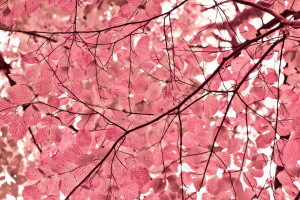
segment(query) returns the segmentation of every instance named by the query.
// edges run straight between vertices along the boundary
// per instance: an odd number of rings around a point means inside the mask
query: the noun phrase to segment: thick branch
[[[246,5],[257,8],[258,9],[266,12],[270,14],[276,18],[280,19],[281,21],[285,21],[286,19],[277,13],[270,9],[260,5],[261,4],[255,3],[254,3],[242,0],[233,0],[233,1],[241,4]]]
[[[38,144],[37,143],[33,133],[30,127],[28,129],[32,137],[33,141],[35,145],[41,154],[42,150]]]

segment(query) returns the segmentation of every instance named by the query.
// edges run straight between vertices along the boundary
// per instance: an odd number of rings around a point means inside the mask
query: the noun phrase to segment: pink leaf
[[[41,199],[41,194],[39,190],[34,186],[25,186],[23,192],[22,191],[22,195],[24,199],[25,200],[34,200]]]
[[[68,12],[74,12],[76,9],[76,1],[78,0],[59,0],[58,3],[59,6],[63,11]]]
[[[70,67],[69,70],[69,76],[70,80],[77,82],[81,82],[84,74],[84,70],[82,68],[76,67]]]
[[[41,143],[49,139],[50,131],[48,127],[44,127],[40,129],[39,129],[36,135],[36,139],[37,143]]]
[[[126,22],[127,20],[128,19],[119,16],[115,16],[117,17],[114,17],[111,19],[110,20],[108,23],[108,26],[111,27],[118,26]]]
[[[201,55],[202,55],[203,60],[206,62],[210,62],[214,61],[217,57],[217,53],[219,50],[217,48],[213,47],[207,47],[202,50],[203,51]]]
[[[153,156],[152,152],[148,151],[150,150],[144,150],[146,151],[141,151],[137,156],[137,160],[144,166],[148,168],[149,167],[153,164]]]
[[[219,179],[217,176],[214,176],[214,177],[208,180],[207,183],[207,190],[210,194],[215,195],[219,193],[221,191],[216,187],[214,186],[216,186]]]
[[[162,8],[160,4],[156,3],[150,1],[150,3],[149,1],[146,5],[146,12],[149,18],[155,17],[160,15],[162,12]]]
[[[113,126],[115,127],[111,127],[107,129],[105,135],[108,140],[115,141],[124,133],[120,128]]]
[[[149,36],[144,36],[140,38],[137,44],[137,47],[135,48],[144,49],[142,50],[147,49],[149,48],[150,39]]]
[[[26,10],[28,14],[29,12],[29,14],[33,12],[39,8],[40,6],[40,2],[35,0],[27,0],[25,4]]]
[[[300,141],[299,139],[295,139],[293,140],[289,140],[285,145],[283,149],[282,161],[285,165],[290,166],[295,166],[300,159]]]
[[[212,117],[219,109],[219,102],[215,97],[211,95],[212,96],[209,96],[206,100],[204,108],[204,112],[207,117]]]
[[[93,155],[85,154],[83,154],[79,156],[78,155],[75,161],[76,164],[80,166],[84,166],[87,165],[92,162],[93,158]],[[86,175],[88,173],[87,171]],[[78,177],[77,175],[76,177]],[[84,175],[83,176],[84,178]]]
[[[28,170],[27,170],[25,174],[27,178],[29,178],[31,180],[39,180],[43,178],[44,177],[43,175],[38,168],[32,168]]]
[[[257,131],[260,133],[262,133],[266,131],[272,127],[270,125],[265,119],[261,118],[257,118],[253,125],[253,126],[256,130]]]
[[[248,186],[254,188],[252,187],[257,187],[257,182],[254,176],[252,174],[251,175],[249,171],[248,171],[244,173],[243,177],[244,181]]]
[[[277,176],[276,176],[282,185],[289,185],[293,184],[292,180],[289,174],[285,171],[282,171],[278,173]]]
[[[9,131],[16,140],[22,139],[25,135],[27,131],[27,127],[25,123],[22,118],[18,115],[17,115],[13,122],[9,125]]]
[[[217,160],[216,164],[217,164],[219,168],[224,169],[225,169],[230,166],[231,162],[230,155],[228,152],[217,152],[216,155],[217,156],[216,160]]]
[[[250,40],[256,37],[256,28],[252,25],[248,23],[244,23],[239,26],[239,30],[241,34],[245,39]]]
[[[132,4],[128,3],[130,4],[127,4],[121,7],[119,12],[122,17],[129,19],[132,17],[137,8],[137,7]]]
[[[24,122],[25,122],[26,126],[31,126],[35,125],[40,122],[41,118],[41,115],[37,107],[33,105],[32,105],[28,107],[24,112],[22,117]]]
[[[128,85],[127,81],[121,81],[117,82],[114,82],[112,88],[112,92],[117,95],[120,96],[127,96],[128,94]]]
[[[282,94],[280,96],[280,100],[285,103],[294,102],[296,102],[299,98],[299,96],[295,91],[291,90],[286,90],[282,92],[281,90]]]
[[[141,186],[145,185],[146,183],[150,181],[150,177],[149,172],[146,168],[139,167],[133,170],[132,171],[132,176],[134,180],[136,183],[137,184]]]
[[[46,187],[46,191],[48,195],[52,194],[53,195],[57,194],[57,193],[59,190],[59,179],[56,177],[50,177],[52,178],[48,179]]]
[[[242,69],[245,69],[246,68],[250,61],[248,57],[244,56],[240,56],[236,58],[231,62],[231,68],[233,72],[240,72],[243,71],[241,70],[246,71]]]
[[[74,176],[72,174],[68,173],[67,174],[63,174],[61,177],[61,178],[60,182],[59,187],[61,191],[64,195],[68,195],[71,191],[76,185],[76,180]]]
[[[194,133],[198,133],[202,131],[204,126],[205,126],[204,123],[197,117],[196,116],[189,118],[189,120],[187,122],[187,126],[188,130]]]
[[[144,1],[145,0],[127,0],[129,4],[135,5],[136,6],[140,6]]]
[[[9,7],[6,7],[6,8],[2,10],[2,12],[0,11],[1,12],[0,15],[0,23],[7,25],[10,25],[13,21],[14,16],[13,15]]]
[[[9,74],[9,77],[13,80],[18,84],[27,84],[28,82],[25,77],[24,75],[20,74]]]
[[[265,148],[269,147],[271,143],[275,138],[275,137],[274,133],[270,132],[268,133],[259,135],[256,140],[255,139],[258,148]]]
[[[90,145],[92,141],[92,138],[90,132],[87,130],[79,130],[76,136],[76,141],[77,145],[82,146],[80,147],[85,147]]]
[[[121,193],[123,196],[125,200],[129,200],[136,199],[138,196],[139,189],[138,185],[137,185],[133,183],[129,183],[127,184],[122,186],[121,189]]]
[[[36,80],[32,85],[33,90],[39,95],[41,96],[48,95],[52,90],[54,86],[53,83],[52,79],[48,78],[43,78]]]
[[[21,53],[21,57],[24,62],[30,64],[34,64],[38,62],[38,59],[35,57],[34,57],[27,55],[22,55]]]
[[[18,104],[23,104],[30,103],[34,97],[32,92],[31,91],[27,86],[23,85],[15,85],[10,88],[8,92],[10,98],[13,103]]]
[[[48,100],[49,109],[53,112],[53,111],[57,110],[60,106],[60,99],[59,99],[56,97],[55,96],[51,96]]]

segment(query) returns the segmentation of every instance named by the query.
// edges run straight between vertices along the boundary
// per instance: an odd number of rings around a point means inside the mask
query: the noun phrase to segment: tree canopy
[[[300,1],[296,0],[67,0],[0,0],[0,129],[0,199],[49,200],[67,199],[78,200],[133,200],[137,199],[152,200],[190,200],[203,199],[274,200],[298,199],[300,195],[300,50]]]

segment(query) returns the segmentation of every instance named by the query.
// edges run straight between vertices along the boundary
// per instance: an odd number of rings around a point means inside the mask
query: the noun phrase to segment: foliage
[[[147,200],[188,199],[274,199],[278,200],[299,198],[300,152],[300,77],[299,72],[300,0],[184,0],[180,1],[146,0],[0,0],[0,28],[3,33],[10,33],[10,39],[2,50],[0,62],[3,82],[1,86],[0,115],[1,134],[0,141],[1,152],[0,180],[5,180],[0,189],[1,200],[9,196],[22,197],[26,200],[87,199],[143,199]],[[10,183],[6,181],[6,173],[14,180]],[[20,40],[18,44],[12,45],[10,40]]]

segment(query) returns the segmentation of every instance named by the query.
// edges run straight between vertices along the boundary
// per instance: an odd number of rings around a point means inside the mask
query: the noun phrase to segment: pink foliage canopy
[[[300,0],[246,0],[212,1],[190,0],[175,1],[157,0],[46,0],[0,1],[0,30],[10,32],[21,40],[17,54],[8,49],[1,52],[0,62],[3,79],[9,80],[1,85],[0,112],[0,122],[1,128],[0,145],[2,152],[0,172],[8,173],[16,181],[10,184],[6,182],[0,187],[0,198],[5,199],[6,195],[21,196],[26,200],[91,199],[159,200],[176,199],[244,199],[278,200],[299,198],[300,177],[300,47]],[[14,63],[6,64],[7,59],[15,59]],[[18,194],[18,187],[22,187],[22,193]],[[0,173],[0,180],[6,179]]]

